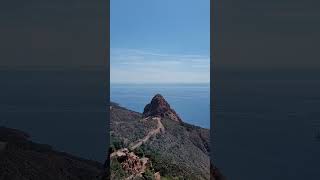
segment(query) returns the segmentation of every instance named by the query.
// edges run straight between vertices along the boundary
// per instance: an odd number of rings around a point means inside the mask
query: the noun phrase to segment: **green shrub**
[[[152,169],[151,167],[150,172],[153,172],[152,176],[153,178],[154,172],[160,172],[161,176],[161,177],[165,177],[162,179],[175,180],[185,179],[186,174],[189,174],[183,168],[176,164],[172,163],[173,161],[168,157],[163,157],[160,153],[155,150],[152,149],[147,145],[144,144],[135,150],[135,152],[138,156],[143,157],[143,156],[149,158],[152,164]],[[194,179],[194,177],[190,178],[188,179]]]
[[[144,157],[145,155],[144,149],[142,148],[140,147],[142,146],[139,147],[136,149],[134,151],[135,154],[140,157]]]
[[[155,180],[154,173],[154,172],[148,169],[149,170],[145,170],[147,171],[143,174],[144,179],[147,180]]]
[[[110,147],[112,150],[113,151],[123,148],[124,148],[124,144],[119,138],[112,136],[110,138]]]
[[[110,164],[111,162],[110,167],[111,175],[112,179],[122,179],[126,177],[127,175],[127,173],[122,169],[121,164],[116,160],[118,159],[113,158],[115,159],[111,159]]]

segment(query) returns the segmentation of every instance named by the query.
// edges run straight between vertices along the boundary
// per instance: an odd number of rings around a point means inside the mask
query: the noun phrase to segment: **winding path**
[[[161,118],[157,117],[154,117],[151,119],[156,120],[157,120],[157,128],[150,131],[144,138],[140,139],[134,144],[127,149],[127,148],[120,149],[110,154],[110,158],[116,156],[120,157],[122,156],[126,156],[129,152],[129,148],[131,152],[132,151],[137,148],[141,146],[141,145],[149,140],[151,136],[154,136],[165,131],[165,129],[161,121]],[[145,171],[146,169],[146,165],[149,160],[149,158],[144,158],[140,158],[143,167],[142,168],[138,173],[130,175],[130,176],[125,179],[126,180],[131,180],[135,177],[137,176],[141,176]],[[148,119],[149,117],[145,118],[141,120],[144,121]]]
[[[152,130],[143,138],[137,141],[136,143],[129,147],[129,148],[131,151],[139,147],[144,143],[149,140],[151,136],[154,136],[160,133],[165,131],[164,127],[161,121],[161,118],[157,117],[154,117],[151,119],[156,120],[157,120],[157,128],[153,130]],[[149,118],[148,116],[147,118],[143,118],[145,119]]]

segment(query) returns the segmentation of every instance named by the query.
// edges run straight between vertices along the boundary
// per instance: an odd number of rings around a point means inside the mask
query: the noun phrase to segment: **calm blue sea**
[[[170,105],[179,115],[185,122],[206,128],[210,128],[210,84],[111,84],[110,90],[111,101],[115,102],[126,108],[142,113],[145,105],[149,103],[154,95],[158,93],[162,94],[167,101]]]

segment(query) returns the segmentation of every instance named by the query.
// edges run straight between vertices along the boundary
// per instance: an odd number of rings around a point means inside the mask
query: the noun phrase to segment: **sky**
[[[196,1],[192,0],[163,0],[159,1],[155,0],[111,0],[110,11],[110,65],[111,83],[208,83],[210,79],[210,0],[205,0]]]

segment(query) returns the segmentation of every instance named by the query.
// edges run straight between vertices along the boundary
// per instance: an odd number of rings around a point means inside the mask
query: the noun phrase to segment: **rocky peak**
[[[152,116],[157,117],[168,118],[170,119],[178,122],[182,122],[181,118],[180,118],[176,112],[172,109],[171,108],[169,104],[164,98],[161,94],[156,94],[152,99],[150,103],[145,106],[143,114],[145,117]]]

